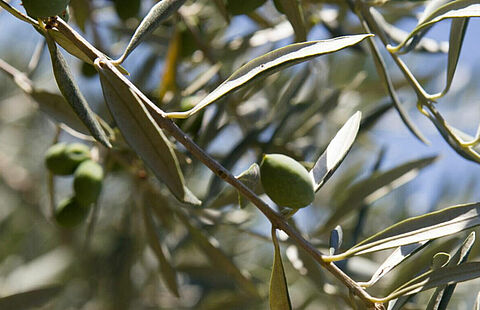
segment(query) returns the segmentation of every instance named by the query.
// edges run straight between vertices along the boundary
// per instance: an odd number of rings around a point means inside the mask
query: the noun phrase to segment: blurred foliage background
[[[179,146],[177,150],[187,183],[205,203],[199,209],[180,205],[163,186],[152,177],[132,151],[126,148],[108,152],[99,145],[82,140],[97,152],[106,172],[101,198],[86,223],[72,230],[62,229],[52,220],[48,173],[44,165],[44,153],[54,141],[81,141],[58,126],[3,73],[0,84],[0,295],[7,295],[50,284],[61,284],[62,290],[44,309],[262,309],[268,308],[268,285],[273,256],[268,223],[254,207],[239,208],[236,192],[224,184]],[[341,221],[345,248],[405,218],[456,204],[478,201],[479,166],[462,158],[449,148],[429,122],[415,109],[415,96],[390,59],[387,64],[399,93],[411,117],[431,142],[427,147],[410,134],[395,111],[378,77],[366,45],[359,45],[279,72],[222,100],[196,116],[178,123],[195,141],[236,175],[260,160],[262,153],[285,153],[310,166],[348,118],[358,110],[363,112],[362,128],[352,150],[336,174],[318,194],[312,206],[297,213],[291,222],[318,247],[327,249],[328,233],[319,233],[322,226],[349,192],[349,187],[377,170],[386,171],[409,161],[436,154],[440,156],[435,162],[410,174],[346,215]],[[274,1],[200,1],[187,1],[180,11],[161,25],[124,64],[132,81],[165,111],[176,111],[196,102],[248,60],[294,41],[296,36],[286,17],[276,9]],[[119,55],[142,18],[154,2],[148,0],[71,0],[70,24],[79,29],[96,47],[110,55]],[[348,291],[293,244],[281,237],[290,292],[295,309],[348,309]],[[448,120],[473,135],[479,120],[478,58],[476,51],[479,22],[472,19],[451,92],[442,101],[439,108]],[[324,39],[344,34],[362,33],[357,21],[343,2],[302,0],[308,25],[307,39]],[[0,58],[22,71],[29,72],[29,64],[36,50],[43,47],[43,39],[27,25],[0,10]],[[446,56],[441,51],[449,20],[435,26],[429,34],[438,50],[434,52],[419,51],[405,56],[406,62],[427,89],[438,89],[444,82]],[[375,285],[372,291],[384,296],[394,284],[411,277],[429,263],[434,252],[455,250],[464,235],[435,241],[435,251],[418,254],[416,259]],[[95,111],[113,125],[104,103],[95,69],[77,59],[67,57],[82,91]],[[424,2],[391,1],[378,8],[390,23],[410,31]],[[388,252],[342,262],[341,267],[357,280],[367,280]],[[56,93],[48,52],[41,52],[38,68],[29,73],[36,87]],[[480,289],[476,281],[458,285],[450,309],[466,309],[474,303],[473,293]],[[55,202],[71,194],[72,177],[55,177]],[[404,309],[424,309],[431,291],[414,297]],[[21,10],[20,0],[11,0],[11,4]],[[477,245],[470,257],[476,258],[480,250]]]

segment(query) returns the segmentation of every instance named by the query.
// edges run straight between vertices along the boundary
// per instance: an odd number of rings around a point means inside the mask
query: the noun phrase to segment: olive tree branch
[[[302,248],[307,252],[321,265],[331,273],[345,285],[371,309],[383,309],[383,305],[373,302],[373,298],[360,286],[333,263],[325,261],[322,254],[297,231],[287,224],[285,220],[280,214],[275,211],[249,188],[246,186],[229,171],[209,155],[201,148],[189,137],[170,119],[166,117],[164,112],[154,105],[145,102],[152,115],[160,127],[165,130],[187,149],[193,155],[212,171],[213,173],[232,186],[248,199],[264,214],[274,227],[283,231]]]

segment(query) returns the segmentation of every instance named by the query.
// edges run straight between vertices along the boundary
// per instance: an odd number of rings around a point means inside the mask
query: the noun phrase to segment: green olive
[[[80,205],[84,206],[88,206],[93,203],[97,201],[101,191],[104,174],[103,173],[103,168],[97,163],[91,160],[87,160],[79,165],[76,171],[75,171],[73,184],[75,195]]]
[[[90,158],[90,152],[88,146],[78,143],[67,144],[63,143],[59,143],[50,147],[47,151],[45,158],[45,162],[47,167],[53,174],[60,175],[69,175],[73,174],[80,163]]]
[[[233,15],[236,15],[247,14],[253,11],[264,4],[267,0],[227,0],[226,3],[226,7],[229,12]]]
[[[39,18],[43,19],[54,16],[60,15],[66,11],[67,7],[71,0],[23,0],[22,3],[25,9],[29,15],[35,18]]]
[[[88,214],[89,209],[80,206],[75,197],[71,197],[60,202],[58,206],[55,211],[55,219],[58,224],[63,227],[68,228],[72,228],[78,225],[84,221]]]
[[[306,169],[297,161],[287,156],[280,154],[266,154],[263,158],[260,169],[261,182],[266,194],[279,206],[297,209],[302,208],[310,204],[314,199],[314,190],[312,178]]]

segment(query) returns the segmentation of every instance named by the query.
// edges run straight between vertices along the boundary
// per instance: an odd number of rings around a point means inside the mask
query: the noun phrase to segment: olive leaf
[[[326,232],[336,225],[343,218],[364,204],[369,204],[391,192],[394,189],[408,182],[417,176],[421,169],[431,164],[436,160],[437,156],[432,156],[409,162],[383,172],[375,172],[369,177],[354,184],[345,191],[346,193],[339,202],[333,213],[322,227],[320,232]]]
[[[274,259],[271,276],[270,283],[269,298],[270,310],[288,310],[292,309],[292,308],[288,291],[288,287],[285,275],[285,273],[282,261],[280,248],[278,239],[276,233],[276,229],[272,227],[272,239],[274,247]]]
[[[74,130],[86,135],[90,135],[89,131],[85,125],[80,119],[77,114],[76,115],[70,106],[69,106],[64,97],[58,94],[52,93],[46,91],[34,89],[29,95],[37,102],[40,110],[48,115],[58,122],[63,123]]]
[[[456,285],[452,284],[447,286],[439,287],[437,288],[430,299],[429,303],[426,310],[446,310],[449,302],[454,290]],[[475,232],[471,232],[457,251],[448,264],[450,266],[455,265],[459,265],[465,262],[475,241]]]
[[[354,35],[339,37],[327,40],[305,42],[293,44],[280,48],[256,58],[244,65],[234,72],[231,76],[199,102],[195,107],[185,112],[176,112],[166,113],[167,117],[174,118],[187,118],[213,103],[243,86],[253,82],[259,78],[270,75],[280,70],[311,59],[318,56],[335,52],[342,49],[356,44],[373,35],[369,34]]]
[[[75,130],[88,136],[90,133],[87,128],[77,115],[72,109],[63,96],[45,91],[36,89],[31,81],[26,74],[20,71],[6,62],[0,59],[0,70],[9,75],[9,76],[23,92],[31,97],[37,103],[40,110],[48,115],[58,122],[62,123]]]
[[[151,8],[138,27],[135,32],[125,50],[121,56],[114,63],[122,63],[128,56],[145,38],[147,36],[157,28],[159,24],[179,9],[187,0],[161,0]]]
[[[60,18],[57,17],[56,23],[57,23],[56,27],[46,29],[46,35],[43,30],[38,32],[46,37],[50,36],[69,53],[87,63],[93,65],[94,60],[98,58],[106,58],[110,60],[110,58],[96,48],[85,39],[76,31]],[[114,64],[121,73],[129,76],[129,72],[119,64]]]
[[[434,270],[425,273],[401,286],[391,293],[386,299],[392,299],[398,296],[410,295],[444,285],[449,285],[474,279],[480,277],[480,262],[467,262],[459,265],[447,266]]]
[[[294,0],[278,0],[275,4],[281,6],[282,10],[286,16],[291,25],[294,30],[296,41],[298,42],[307,41],[307,28],[305,23],[305,19],[303,14],[302,5],[300,1]]]
[[[467,18],[457,18],[452,20],[450,32],[449,47],[448,59],[446,84],[444,90],[438,95],[441,96],[447,93],[451,86],[458,62],[466,31],[469,19]]]
[[[177,281],[176,272],[168,258],[167,253],[168,253],[166,247],[163,247],[156,233],[155,225],[152,218],[152,214],[150,208],[143,203],[143,211],[142,213],[146,232],[149,244],[156,256],[159,262],[159,266],[162,277],[167,287],[175,296],[179,297],[178,283]]]
[[[407,43],[413,37],[422,30],[426,29],[430,27],[436,23],[445,19],[454,18],[480,17],[480,4],[475,0],[457,0],[448,3],[440,7],[424,18],[422,22],[418,24],[402,42],[396,46],[387,46],[389,51],[395,53],[399,52]]]
[[[0,309],[10,309],[21,310],[36,309],[43,306],[58,295],[62,291],[62,286],[55,285],[53,286],[45,287],[36,289],[7,296],[0,298]]]
[[[343,256],[359,255],[415,243],[438,238],[454,234],[467,229],[480,225],[480,203],[467,204],[455,206],[420,216],[410,218],[400,222],[364,240],[342,254]]]
[[[243,172],[238,176],[236,178],[246,185],[249,188],[255,191],[256,188],[260,181],[260,168],[258,164],[254,162],[248,169]],[[243,208],[249,203],[249,200],[245,198],[242,194],[238,193],[238,199],[240,207]]]
[[[341,246],[343,241],[343,232],[342,227],[338,225],[331,231],[330,235],[329,244],[329,251],[330,255],[334,255],[337,253]]]
[[[314,182],[314,189],[316,193],[322,186],[333,174],[344,159],[351,148],[358,132],[361,119],[361,112],[358,111],[351,117],[349,119],[330,142],[325,151],[316,162],[314,166],[310,171],[310,174]]]
[[[58,86],[62,94],[67,101],[95,139],[102,143],[102,144],[110,149],[111,145],[107,136],[97,120],[96,116],[90,108],[87,102],[83,96],[74,80],[66,61],[53,40],[49,35],[46,35],[47,44],[50,52],[54,75]]]
[[[397,44],[403,41],[408,36],[408,32],[405,31],[387,22],[384,18],[380,12],[373,7],[370,7],[369,10],[373,18],[378,25],[391,40]],[[421,37],[413,43],[413,39],[407,43],[406,50],[414,49],[430,53],[448,53],[448,42],[443,41],[439,42],[433,39]]]
[[[381,265],[376,271],[368,282],[362,283],[362,286],[367,287],[371,286],[374,284],[393,269],[414,254],[422,249],[428,244],[429,240],[427,240],[401,246],[395,249],[395,250]]]
[[[429,108],[433,115],[429,114],[428,113],[428,117],[432,122],[446,142],[450,145],[455,152],[464,158],[473,162],[480,163],[480,151],[478,147],[472,146],[465,148],[461,147],[456,140],[452,135],[455,135],[457,139],[461,138],[465,140],[470,141],[474,138],[465,133],[458,129],[448,124],[443,117],[435,108],[436,107],[431,106]]]
[[[99,73],[105,100],[110,111],[125,139],[130,145],[152,170],[158,179],[164,182],[177,199],[182,202],[198,205],[201,203],[185,185],[184,177],[180,169],[178,161],[172,146],[168,139],[147,110],[142,101],[136,94],[138,90],[128,87],[132,84],[106,59],[104,62],[96,62],[95,66]]]

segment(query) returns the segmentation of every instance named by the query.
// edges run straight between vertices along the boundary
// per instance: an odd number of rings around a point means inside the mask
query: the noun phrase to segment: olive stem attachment
[[[321,265],[331,273],[345,285],[358,297],[362,300],[369,309],[384,309],[383,305],[375,302],[375,298],[371,297],[365,290],[333,263],[325,261],[323,255],[297,231],[290,226],[285,220],[283,216],[275,211],[249,188],[239,180],[228,170],[209,155],[201,148],[185,133],[160,109],[144,96],[139,96],[143,101],[153,117],[160,127],[171,135],[189,151],[194,156],[199,160],[220,178],[235,188],[255,205],[267,218],[271,223],[274,228],[282,230]]]

